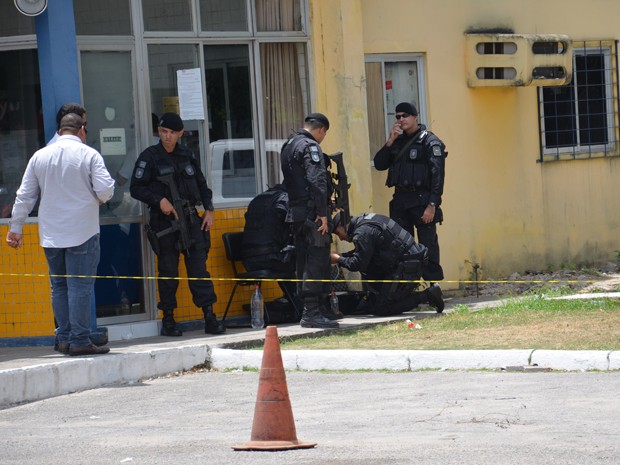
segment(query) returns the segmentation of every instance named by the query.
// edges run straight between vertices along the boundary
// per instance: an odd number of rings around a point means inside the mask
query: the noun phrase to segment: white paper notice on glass
[[[177,81],[180,111],[180,115],[183,120],[204,120],[204,109],[202,88],[201,75],[201,71],[199,67],[194,69],[187,69],[177,70]]]

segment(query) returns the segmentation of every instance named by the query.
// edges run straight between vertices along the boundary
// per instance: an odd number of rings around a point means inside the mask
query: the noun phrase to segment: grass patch
[[[510,299],[500,306],[476,311],[471,310],[465,305],[460,305],[452,312],[438,317],[413,321],[420,325],[420,329],[410,328],[405,321],[316,338],[306,338],[284,341],[281,345],[282,349],[379,349],[396,350],[501,349],[597,350],[619,350],[620,344],[620,300],[611,298],[556,300],[548,299],[557,295],[539,293]]]

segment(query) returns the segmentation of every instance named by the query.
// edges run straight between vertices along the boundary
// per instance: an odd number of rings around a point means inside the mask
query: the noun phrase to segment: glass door
[[[257,169],[256,142],[254,134],[253,104],[249,50],[247,45],[204,45],[205,85],[206,90],[209,127],[209,156],[211,165],[210,170],[214,205],[219,206],[247,202],[257,194]]]
[[[190,44],[175,44],[163,45],[155,44],[148,46],[148,53],[151,99],[151,118],[158,119],[165,113],[170,112],[181,114],[178,90],[178,72],[182,70],[192,70],[200,67],[197,46]],[[204,125],[202,120],[184,120],[184,135],[178,142],[191,149],[196,157],[200,160],[204,151],[202,147]],[[202,171],[206,174],[205,166],[201,166]]]
[[[34,152],[45,145],[41,113],[42,109],[37,50],[24,50],[4,51],[0,52],[0,218],[10,218],[16,192],[19,186],[29,159]],[[37,216],[36,206],[31,215]]]
[[[149,317],[145,312],[145,282],[134,277],[143,275],[143,263],[141,237],[141,204],[130,196],[129,184],[136,158],[140,152],[137,142],[132,56],[130,51],[82,51],[80,55],[82,75],[83,98],[88,123],[87,143],[102,154],[109,172],[116,181],[114,197],[100,208],[101,232],[101,258],[97,274],[102,277],[96,280],[95,291],[98,318],[106,318],[103,322],[109,324],[143,320]]]

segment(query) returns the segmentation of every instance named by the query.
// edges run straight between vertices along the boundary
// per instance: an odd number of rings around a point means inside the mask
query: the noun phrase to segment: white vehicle
[[[211,163],[210,167],[211,187],[213,194],[213,202],[216,207],[223,204],[228,206],[245,205],[258,194],[257,189],[257,176],[261,176],[261,184],[265,185],[261,191],[282,181],[282,175],[280,165],[280,151],[285,140],[274,139],[265,141],[265,152],[261,156],[262,164],[265,168],[263,173],[257,173],[255,164],[254,139],[223,139],[211,143],[209,152]]]

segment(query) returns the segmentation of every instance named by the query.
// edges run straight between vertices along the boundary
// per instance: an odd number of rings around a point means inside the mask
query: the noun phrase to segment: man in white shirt
[[[100,255],[99,234],[99,206],[111,198],[114,191],[114,182],[106,168],[102,156],[94,149],[85,144],[86,133],[83,119],[72,112],[63,117],[60,123],[59,138],[55,143],[37,151],[30,160],[17,193],[6,241],[13,248],[19,248],[23,244],[22,230],[25,222],[40,195],[39,218],[39,235],[48,263],[52,288],[52,306],[57,324],[58,350],[62,353],[72,355],[87,355],[108,353],[110,348],[96,346],[90,341],[91,325],[91,301],[95,276]]]

